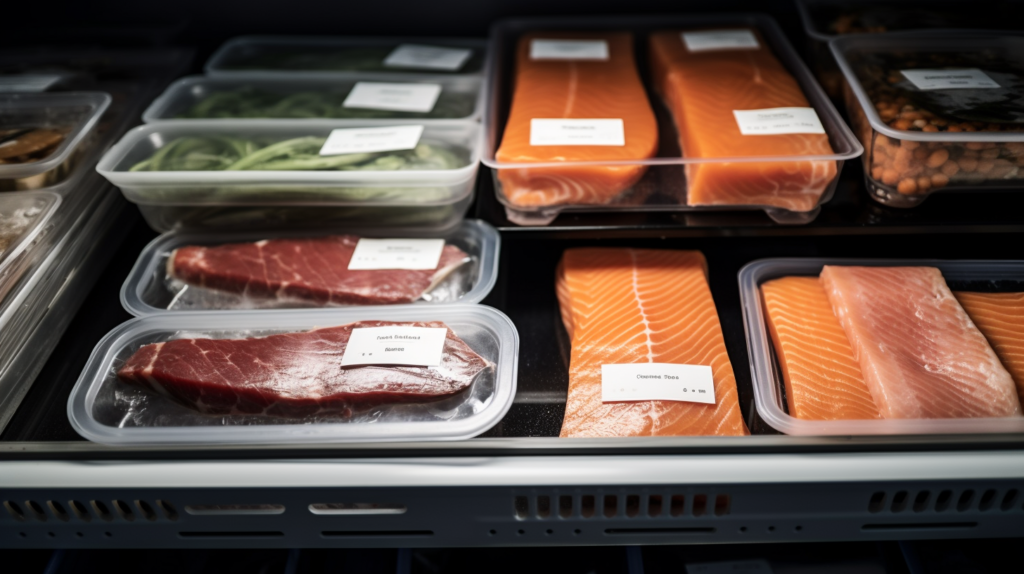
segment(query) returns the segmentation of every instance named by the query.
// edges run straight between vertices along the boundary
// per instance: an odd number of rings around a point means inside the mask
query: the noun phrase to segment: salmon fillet
[[[846,334],[834,314],[828,298],[817,277],[785,277],[764,283],[761,287],[769,329],[782,372],[790,415],[805,420],[841,420],[878,419],[880,415],[866,384]]]
[[[658,139],[656,120],[635,64],[632,34],[625,32],[543,32],[523,35],[517,46],[515,82],[510,113],[496,158],[500,162],[538,163],[547,162],[643,160],[656,155]],[[497,175],[504,195],[512,205],[534,207],[573,204],[606,204],[639,181],[647,168],[642,165],[568,165],[553,167],[510,169],[499,169]],[[625,146],[530,145],[531,123],[532,119],[623,119]],[[530,44],[533,39],[606,40],[609,50],[609,60],[534,60],[530,58]]]
[[[1015,381],[1019,398],[1024,404],[1024,293],[991,293],[957,292],[953,294],[988,341],[1003,364]]]
[[[657,32],[650,35],[650,58],[654,85],[674,118],[683,155],[688,158],[712,158],[833,154],[827,134],[742,135],[733,110],[756,110],[785,107],[810,107],[797,82],[774,56],[756,30],[750,30],[758,38],[759,48],[734,50],[688,51],[678,30]],[[799,212],[812,211],[837,174],[836,161],[745,162],[718,162],[686,165],[687,205],[755,205],[772,206]]]
[[[956,418],[1021,416],[1021,408],[1014,382],[986,340],[954,297],[938,269],[927,267],[861,267],[825,266],[821,274],[821,280],[836,315],[848,337],[867,384],[883,418]]]
[[[718,435],[748,435],[739,407],[736,383],[707,279],[706,263],[702,254],[696,251],[649,250],[610,248],[567,249],[558,268],[556,291],[572,344],[567,405],[560,436],[570,437]],[[712,366],[716,405],[673,401],[602,402],[602,364],[669,363]]]

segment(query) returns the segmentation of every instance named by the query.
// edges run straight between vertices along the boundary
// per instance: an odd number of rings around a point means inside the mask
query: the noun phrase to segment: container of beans
[[[1024,184],[1024,37],[964,33],[960,34],[851,36],[834,40],[829,44],[845,77],[844,96],[851,123],[865,147],[864,162],[866,182],[870,196],[884,204],[897,207],[914,207],[935,191],[959,190],[1020,189]]]

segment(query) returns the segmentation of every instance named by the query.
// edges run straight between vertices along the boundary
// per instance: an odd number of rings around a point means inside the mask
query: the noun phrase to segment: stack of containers
[[[207,63],[208,76],[185,78],[175,83],[143,113],[147,124],[131,132],[104,157],[97,169],[139,206],[151,227],[166,232],[145,248],[121,291],[123,307],[136,317],[100,340],[68,402],[68,416],[74,428],[88,439],[110,444],[224,444],[466,439],[485,431],[503,418],[515,395],[518,334],[508,317],[479,303],[495,285],[500,241],[497,231],[482,221],[462,219],[473,195],[479,153],[484,43],[455,40],[241,38],[229,42]],[[188,357],[155,360],[136,385],[124,370],[136,353],[164,349],[180,338],[236,348],[228,361],[238,365],[246,345],[258,345],[262,372],[237,378],[218,367],[182,376],[176,369],[191,367]],[[428,341],[427,330],[446,326],[451,331],[430,360],[402,356],[406,363],[353,358],[363,335],[408,343],[374,351],[407,353]],[[475,367],[468,387],[452,392],[462,362]],[[431,396],[429,388],[449,388]]]

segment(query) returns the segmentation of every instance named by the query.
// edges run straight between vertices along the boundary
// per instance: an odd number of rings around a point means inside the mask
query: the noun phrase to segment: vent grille
[[[894,514],[909,514],[930,512],[939,513],[962,513],[971,511],[984,512],[1006,512],[1018,509],[1020,505],[1020,492],[1016,489],[1001,490],[992,488],[984,489],[968,489],[959,490],[945,489],[934,491],[930,490],[910,491],[902,490],[894,492],[878,491],[873,493],[868,502],[867,508],[869,513],[876,514],[886,512]]]
[[[78,522],[87,523],[97,520],[107,522],[132,522],[138,519],[154,522],[163,520],[176,521],[179,517],[174,505],[164,500],[157,500],[152,503],[142,500],[127,501],[114,499],[109,501],[97,500],[84,501],[70,500],[63,502],[55,500],[41,501],[31,500],[20,501],[8,500],[3,501],[3,506],[9,516],[18,522],[46,522],[53,520],[60,522]]]
[[[690,495],[664,492],[652,493],[625,492],[620,493],[552,494],[528,495],[517,495],[512,500],[512,513],[518,520],[543,520],[580,518],[585,519],[614,519],[618,518],[637,519],[653,519],[724,516],[731,512],[732,498],[726,494],[698,494]]]

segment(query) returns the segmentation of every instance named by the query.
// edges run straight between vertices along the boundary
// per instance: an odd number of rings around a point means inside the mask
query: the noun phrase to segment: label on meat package
[[[605,61],[610,58],[609,46],[607,40],[566,40],[544,39],[533,39],[530,44],[530,60],[584,60]]]
[[[321,149],[318,155],[325,156],[358,153],[371,153],[414,149],[417,145],[424,129],[422,125],[398,126],[371,128],[358,128],[336,129],[331,132]]]
[[[686,574],[772,574],[773,571],[769,563],[763,559],[732,561],[691,564],[686,565]]]
[[[622,119],[531,119],[530,146],[552,146],[556,145],[569,146],[577,145],[604,146],[625,146],[624,124]]]
[[[415,112],[426,113],[432,110],[443,88],[437,84],[393,83],[357,82],[348,95],[343,103],[342,107],[407,112]]]
[[[385,67],[414,68],[430,70],[455,71],[459,70],[472,55],[472,49],[446,48],[412,44],[401,44],[390,53],[383,62]]]
[[[987,89],[1000,88],[1000,85],[979,69],[944,70],[936,69],[917,69],[915,70],[902,70],[901,74],[920,90],[965,89]]]
[[[735,30],[717,30],[684,32],[680,35],[688,51],[695,52],[726,50],[740,50],[759,49],[760,45],[755,35],[750,30],[742,29]]]
[[[633,364],[602,364],[602,402],[642,401],[661,400],[715,404],[715,391],[711,366],[661,363],[635,363]]]
[[[46,90],[61,79],[60,75],[12,75],[8,76],[0,76],[0,93],[21,92],[41,92]]]
[[[445,239],[374,239],[360,238],[353,253],[348,268],[350,270],[385,270],[390,269],[413,270],[432,270],[437,268],[445,243]]]
[[[815,134],[824,134],[825,130],[814,109],[807,107],[786,107],[756,110],[733,110],[741,135]]]
[[[341,366],[364,365],[386,365],[437,366],[441,364],[447,328],[408,327],[402,326],[387,326],[353,329],[341,361]]]

